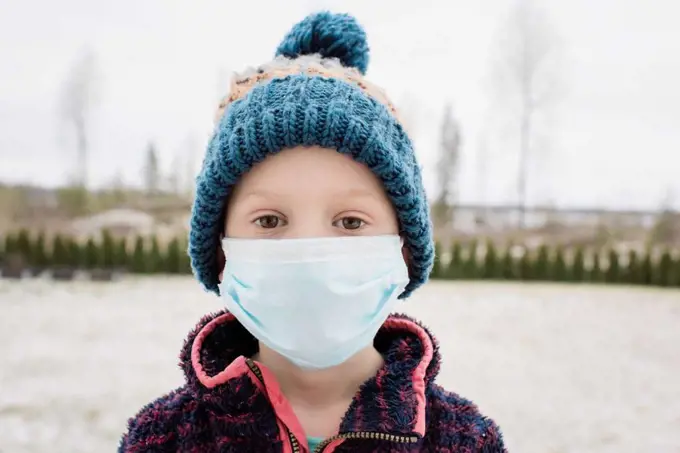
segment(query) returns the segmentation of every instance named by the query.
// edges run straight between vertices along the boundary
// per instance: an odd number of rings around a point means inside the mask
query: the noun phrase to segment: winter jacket
[[[304,432],[271,372],[263,365],[251,359],[257,353],[258,341],[229,313],[224,311],[214,315],[206,316],[189,335],[180,354],[180,364],[187,380],[184,385],[144,407],[128,424],[128,431],[121,440],[118,453],[157,452],[180,452],[307,453],[308,449]],[[356,452],[422,452],[499,453],[506,452],[499,429],[493,421],[481,415],[473,403],[434,384],[440,362],[437,342],[423,326],[404,315],[391,315],[373,340],[375,347],[384,357],[385,363],[375,376],[361,386],[342,421],[337,435],[325,440],[315,451],[327,453]]]

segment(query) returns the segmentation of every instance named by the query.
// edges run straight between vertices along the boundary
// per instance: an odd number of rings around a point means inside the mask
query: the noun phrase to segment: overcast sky
[[[407,107],[415,120],[415,140],[429,190],[433,191],[438,127],[444,104],[451,101],[463,126],[464,150],[460,189],[463,201],[513,202],[517,144],[511,130],[488,132],[490,121],[501,109],[490,94],[488,77],[499,30],[513,1],[509,0],[373,1],[253,0],[249,1],[211,0],[2,0],[0,35],[0,181],[30,182],[53,186],[65,183],[76,167],[71,133],[59,119],[59,98],[63,82],[75,61],[89,47],[96,55],[101,76],[100,104],[92,116],[90,182],[105,186],[120,172],[128,183],[139,184],[145,147],[151,139],[156,143],[166,169],[177,159],[189,173],[187,150],[195,148],[193,159],[198,163],[209,134],[218,96],[225,93],[228,73],[267,61],[289,27],[315,9],[353,13],[366,28],[372,55],[367,77],[384,87],[397,104]],[[680,205],[680,29],[680,3],[676,0],[541,0],[541,4],[559,36],[561,99],[552,111],[550,127],[543,130],[539,157],[529,183],[531,201],[564,205],[655,208],[672,192]],[[481,136],[488,137],[485,179],[479,179],[479,152]]]

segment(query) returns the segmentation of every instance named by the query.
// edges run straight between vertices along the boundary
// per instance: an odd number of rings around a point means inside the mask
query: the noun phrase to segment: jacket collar
[[[340,433],[355,432],[382,432],[394,434],[423,436],[425,429],[425,400],[426,390],[433,382],[439,369],[438,343],[425,327],[405,315],[395,314],[388,318],[375,337],[374,346],[385,357],[385,363],[375,376],[364,383],[357,393],[340,426]],[[180,365],[183,369],[188,387],[203,399],[214,403],[217,398],[229,396],[233,400],[235,395],[227,395],[234,386],[228,384],[246,371],[246,359],[256,354],[258,350],[258,342],[227,310],[204,317],[186,339],[180,358]]]

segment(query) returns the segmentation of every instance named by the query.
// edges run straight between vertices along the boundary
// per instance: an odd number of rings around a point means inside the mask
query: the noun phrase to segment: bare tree
[[[651,228],[648,233],[647,241],[652,246],[660,244],[669,245],[677,242],[680,237],[680,213],[674,210],[674,192],[669,189],[665,195],[657,215]]]
[[[111,185],[110,189],[112,201],[113,201],[114,205],[119,205],[125,202],[126,197],[125,190],[125,185],[122,173],[119,168],[114,175],[111,181]]]
[[[489,202],[488,195],[489,169],[489,141],[487,128],[483,126],[478,135],[477,146],[476,166],[477,176],[477,195],[479,203],[482,207],[482,212],[478,212],[475,216],[475,225],[482,226],[487,222]]]
[[[455,206],[458,200],[457,179],[459,167],[461,144],[461,134],[460,125],[453,113],[451,105],[446,104],[440,130],[440,145],[437,163],[437,184],[438,194],[433,206],[433,215],[435,224],[441,232],[447,232],[453,220]]]
[[[509,108],[519,135],[519,159],[517,183],[517,193],[520,210],[519,222],[522,228],[525,224],[525,217],[529,171],[535,149],[537,131],[540,118],[556,100],[560,90],[557,69],[557,61],[559,57],[559,39],[548,19],[532,0],[518,0],[502,29],[492,70],[492,80],[496,93],[497,100]]]
[[[147,150],[145,164],[143,169],[145,186],[148,195],[154,195],[158,193],[160,186],[160,169],[159,160],[156,148],[153,143],[149,143]]]
[[[83,191],[88,185],[88,162],[91,115],[98,102],[101,88],[96,58],[93,52],[86,50],[74,64],[64,82],[61,94],[60,107],[62,119],[74,131],[77,151],[77,170],[76,183]]]
[[[179,155],[175,154],[172,159],[167,177],[167,188],[171,194],[176,195],[180,194],[180,182],[182,169],[182,165],[180,160]]]
[[[197,169],[198,165],[197,162],[200,156],[201,149],[200,144],[196,136],[192,134],[188,134],[183,141],[182,145],[184,157],[186,162],[185,167],[186,171],[184,181],[182,185],[184,194],[188,198],[192,198],[195,187],[195,179],[197,175]]]

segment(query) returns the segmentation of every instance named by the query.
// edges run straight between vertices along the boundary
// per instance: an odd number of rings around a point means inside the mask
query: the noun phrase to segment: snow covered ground
[[[404,305],[404,310],[423,320],[439,338],[444,359],[439,383],[475,401],[484,412],[502,426],[510,452],[537,453],[680,452],[680,291],[578,286],[523,285],[433,282]],[[177,366],[177,355],[185,335],[202,314],[221,308],[218,299],[203,293],[189,278],[130,279],[116,284],[29,282],[0,281],[0,453],[87,452],[114,452],[126,422],[143,404],[182,383],[182,376]]]

